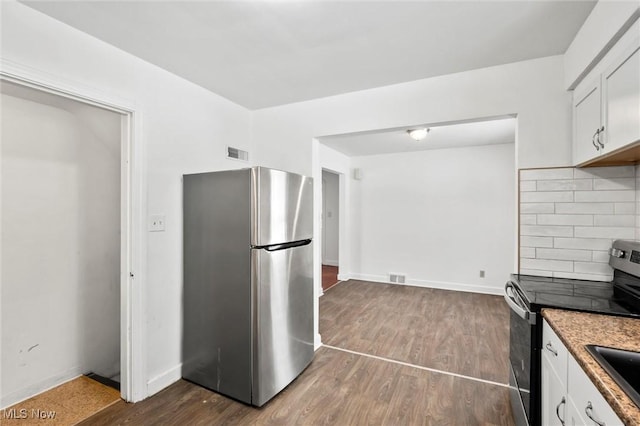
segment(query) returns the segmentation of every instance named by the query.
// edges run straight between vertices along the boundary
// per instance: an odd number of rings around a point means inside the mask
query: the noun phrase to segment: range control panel
[[[640,277],[640,242],[629,240],[615,240],[610,251],[609,264],[615,269],[621,270],[637,277]]]

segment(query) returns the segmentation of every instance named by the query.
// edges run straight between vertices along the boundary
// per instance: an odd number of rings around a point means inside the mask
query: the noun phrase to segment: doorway
[[[128,301],[128,277],[130,253],[130,168],[129,153],[131,116],[126,112],[102,107],[70,96],[3,78],[0,83],[3,110],[0,152],[2,179],[2,257],[2,320],[3,374],[1,407],[6,407],[83,374],[90,374],[121,383],[121,396],[130,400],[129,345],[125,307]]]
[[[323,170],[322,173],[322,277],[322,290],[326,291],[338,282],[339,248],[339,235],[340,231],[339,226],[340,209],[339,202],[339,175],[327,170]]]

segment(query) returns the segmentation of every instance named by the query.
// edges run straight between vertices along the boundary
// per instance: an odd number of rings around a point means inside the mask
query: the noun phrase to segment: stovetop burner
[[[513,274],[512,278],[522,291],[525,301],[529,306],[530,310],[537,311],[541,308],[546,307],[577,310],[617,315],[634,316],[634,312],[640,312],[640,310],[631,309],[614,295],[614,282],[605,282],[558,278]]]

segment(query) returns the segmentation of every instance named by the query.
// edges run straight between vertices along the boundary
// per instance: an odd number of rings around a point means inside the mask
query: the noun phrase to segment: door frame
[[[0,80],[9,82],[63,97],[121,114],[121,242],[120,251],[121,259],[120,282],[121,303],[120,307],[121,381],[121,398],[129,402],[137,402],[147,397],[146,370],[146,354],[144,318],[144,294],[146,274],[146,236],[144,232],[144,219],[146,211],[146,199],[143,195],[146,187],[144,153],[144,146],[141,131],[141,111],[133,101],[112,96],[76,82],[3,59],[0,64]]]

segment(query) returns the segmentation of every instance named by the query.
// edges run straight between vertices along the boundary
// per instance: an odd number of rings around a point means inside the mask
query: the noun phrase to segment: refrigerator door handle
[[[291,242],[280,244],[271,245],[267,246],[257,247],[255,248],[264,249],[267,251],[272,252],[280,250],[290,249],[291,248],[305,246],[310,244],[312,240],[310,239],[306,239],[304,240]]]

